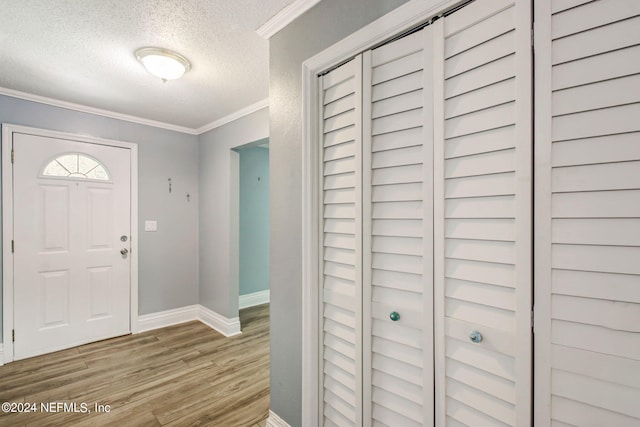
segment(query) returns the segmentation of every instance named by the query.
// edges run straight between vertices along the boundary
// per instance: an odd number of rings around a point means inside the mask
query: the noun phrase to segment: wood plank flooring
[[[107,425],[136,426],[213,426],[264,427],[268,416],[269,402],[269,305],[264,305],[240,310],[242,335],[226,338],[202,323],[195,321],[134,335],[130,335],[81,346],[51,354],[13,362],[0,367],[0,402],[36,403],[37,411],[29,413],[0,413],[0,426],[102,426]],[[59,412],[43,412],[41,403],[53,405]],[[97,412],[95,404],[109,406],[109,412]]]

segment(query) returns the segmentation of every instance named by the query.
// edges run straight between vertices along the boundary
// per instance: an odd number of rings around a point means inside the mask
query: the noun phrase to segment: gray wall
[[[304,61],[400,5],[407,0],[324,0],[270,39],[270,140],[271,200],[271,309],[271,410],[293,426],[301,426],[301,262],[301,226],[302,186],[301,107],[302,103],[301,86],[301,65]]]
[[[200,214],[200,292],[199,296],[200,304],[227,318],[238,317],[238,257],[237,236],[234,243],[233,235],[238,232],[238,213],[237,209],[239,162],[238,153],[232,149],[269,137],[269,111],[265,108],[208,132],[199,136],[199,164]],[[234,199],[237,205],[234,212]]]
[[[87,135],[136,143],[138,147],[139,201],[139,315],[191,305],[198,303],[198,145],[196,136],[75,111],[0,95],[0,122]],[[144,233],[144,219],[158,219],[158,233]],[[173,191],[168,194],[168,177],[172,177]],[[188,192],[191,196],[191,202],[185,200]],[[0,323],[2,318],[0,304]]]
[[[239,174],[240,180],[239,205],[240,209],[239,216],[240,220],[239,227],[239,294],[244,295],[262,291],[269,289],[269,149],[262,146],[251,146],[238,150],[240,157]]]

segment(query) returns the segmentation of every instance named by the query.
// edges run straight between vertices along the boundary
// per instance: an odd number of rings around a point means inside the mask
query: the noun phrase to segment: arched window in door
[[[76,153],[68,153],[57,157],[49,162],[44,168],[41,173],[41,177],[73,178],[100,181],[110,181],[110,175],[106,167],[97,160],[84,154]]]

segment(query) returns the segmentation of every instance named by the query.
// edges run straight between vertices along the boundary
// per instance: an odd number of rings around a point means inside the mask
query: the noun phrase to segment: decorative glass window
[[[41,175],[45,177],[74,178],[103,181],[110,181],[110,176],[105,166],[96,160],[83,154],[75,153],[61,155],[46,165]]]

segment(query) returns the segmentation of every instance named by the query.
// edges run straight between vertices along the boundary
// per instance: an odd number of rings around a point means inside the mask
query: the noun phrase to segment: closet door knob
[[[469,336],[470,340],[474,343],[480,343],[483,339],[482,334],[476,331],[472,331]]]
[[[398,312],[394,311],[392,312],[391,312],[389,316],[391,320],[395,322],[395,321],[399,320],[400,316]]]

